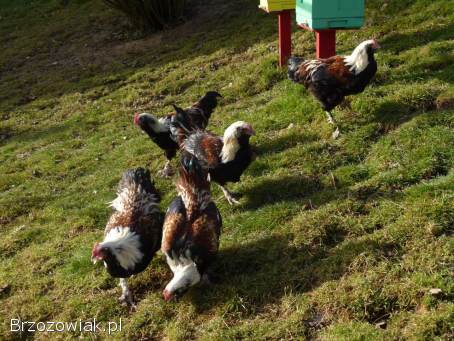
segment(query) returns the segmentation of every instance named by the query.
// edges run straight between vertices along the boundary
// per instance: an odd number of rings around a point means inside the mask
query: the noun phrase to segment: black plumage
[[[207,126],[212,113],[218,104],[217,99],[218,97],[222,97],[217,91],[209,91],[196,103],[187,109],[183,109],[175,105],[174,104],[175,114],[171,117],[170,126],[173,139],[181,146],[184,141],[189,134],[197,130],[204,130]]]
[[[158,119],[150,113],[135,114],[134,119],[135,124],[139,126],[150,138],[155,144],[163,150],[167,159],[166,165],[160,174],[167,177],[173,175],[173,171],[170,166],[170,160],[175,157],[180,145],[184,141],[188,131],[199,129],[205,129],[213,112],[217,105],[217,98],[222,96],[214,91],[208,91],[197,103],[186,109],[182,109],[174,104],[175,112],[174,112]]]

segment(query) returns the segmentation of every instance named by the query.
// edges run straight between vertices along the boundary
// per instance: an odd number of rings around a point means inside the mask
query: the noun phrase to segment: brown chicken
[[[222,224],[220,213],[211,198],[210,185],[207,179],[207,171],[202,168],[196,158],[183,152],[177,184],[178,195],[170,205],[165,217],[161,250],[165,254],[167,262],[174,275],[172,279],[166,286],[163,292],[163,298],[167,301],[173,298],[179,298],[192,286],[204,279],[209,282],[209,268],[216,256],[218,251]]]
[[[150,173],[141,168],[124,172],[118,187],[117,198],[110,203],[114,210],[109,219],[105,229],[103,241],[94,245],[92,252],[92,262],[102,261],[110,275],[120,279],[120,285],[122,289],[122,294],[120,301],[133,306],[133,300],[127,284],[127,278],[142,271],[148,266],[154,255],[159,250],[162,234],[163,220],[164,216],[159,207],[160,197],[150,177]]]

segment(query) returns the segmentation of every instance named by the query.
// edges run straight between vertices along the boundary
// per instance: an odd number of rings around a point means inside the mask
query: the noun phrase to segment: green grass
[[[259,12],[256,0],[211,1],[198,6],[195,18],[172,30],[141,38],[131,31],[121,17],[97,1],[73,0],[65,8],[60,1],[0,1],[0,193],[0,339],[20,338],[9,331],[9,319],[17,317],[31,321],[123,320],[123,330],[116,338],[217,339],[312,339],[331,340],[448,339],[454,335],[454,239],[454,3],[450,1],[367,1],[366,27],[357,31],[338,32],[338,53],[346,54],[365,38],[376,37],[383,47],[377,56],[380,71],[365,92],[349,99],[351,108],[334,110],[343,134],[335,142],[321,108],[307,92],[286,80],[285,72],[277,69],[276,17]],[[241,119],[252,123],[258,133],[252,140],[259,154],[240,182],[229,187],[244,194],[240,206],[230,208],[215,185],[212,191],[225,222],[216,268],[222,282],[212,287],[195,287],[179,303],[164,303],[160,293],[171,274],[160,254],[146,271],[129,281],[139,305],[133,314],[115,302],[121,291],[102,267],[90,264],[91,245],[101,238],[109,210],[106,203],[114,198],[115,187],[124,169],[145,165],[155,173],[165,162],[162,152],[132,125],[133,112],[146,110],[161,115],[171,111],[171,104],[188,105],[211,88],[225,95],[210,122],[210,129],[220,134],[232,121]],[[293,38],[295,53],[310,57],[314,54],[314,35],[296,29]],[[172,181],[157,179],[165,210],[176,193]],[[47,340],[47,335],[36,333],[22,336]],[[430,295],[431,288],[441,288],[441,296]],[[52,334],[63,339],[79,334]]]

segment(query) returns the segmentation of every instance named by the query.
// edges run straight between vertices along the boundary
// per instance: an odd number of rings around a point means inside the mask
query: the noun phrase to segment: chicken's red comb
[[[100,257],[101,253],[100,250],[100,246],[99,242],[96,242],[92,250],[92,258],[95,258]]]
[[[136,112],[134,115],[134,124],[137,125],[139,124],[139,114]]]

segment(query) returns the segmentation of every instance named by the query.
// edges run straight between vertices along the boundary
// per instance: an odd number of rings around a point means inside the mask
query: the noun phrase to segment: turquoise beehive
[[[298,24],[307,26],[312,29],[316,30],[331,29],[351,29],[361,27],[364,23],[364,0],[296,0],[296,19]]]

